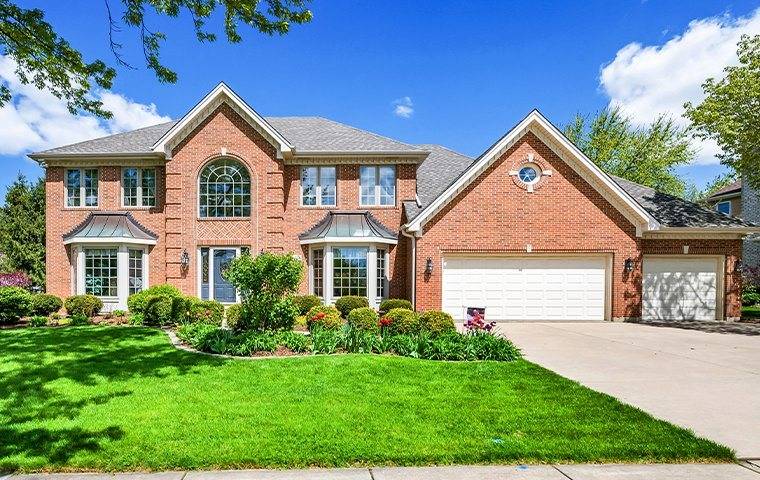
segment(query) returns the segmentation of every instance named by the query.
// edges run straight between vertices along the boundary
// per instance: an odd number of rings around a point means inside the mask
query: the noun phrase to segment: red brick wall
[[[446,252],[525,252],[528,244],[532,245],[533,252],[555,253],[594,252],[613,254],[612,317],[640,317],[640,285],[629,275],[622,274],[625,258],[637,258],[639,249],[634,226],[591,186],[535,136],[529,133],[505,153],[429,222],[423,226],[424,235],[417,241],[417,276],[416,305],[418,309],[439,309],[441,305],[441,260]],[[526,159],[532,153],[535,161],[553,172],[552,177],[543,177],[538,188],[532,194],[515,183],[508,173]],[[424,275],[424,264],[429,257],[433,260],[434,270],[431,276]]]

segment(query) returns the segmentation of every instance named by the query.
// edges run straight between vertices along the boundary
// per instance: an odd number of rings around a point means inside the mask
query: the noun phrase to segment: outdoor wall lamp
[[[190,263],[190,259],[189,254],[186,249],[183,249],[183,250],[180,256],[180,264],[183,270],[188,268]]]
[[[743,264],[742,259],[737,259],[735,262],[735,271],[741,273],[743,270]]]
[[[425,268],[425,273],[429,275],[432,274],[433,270],[433,263],[432,258],[428,257],[426,261]]]
[[[629,273],[633,271],[634,266],[634,262],[632,258],[627,258],[624,263],[624,270]]]

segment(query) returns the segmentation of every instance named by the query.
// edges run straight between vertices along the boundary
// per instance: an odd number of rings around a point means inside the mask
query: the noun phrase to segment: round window
[[[539,172],[535,167],[531,166],[524,166],[519,170],[518,175],[520,181],[526,184],[532,184],[538,181],[539,177]]]

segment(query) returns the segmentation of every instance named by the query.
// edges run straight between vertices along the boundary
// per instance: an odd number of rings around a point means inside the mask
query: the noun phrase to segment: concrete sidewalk
[[[84,473],[78,474],[52,474],[0,475],[0,480],[476,480],[637,480],[760,480],[760,465],[744,462],[740,464],[682,464],[674,465],[664,464],[642,465],[549,465],[527,466],[462,466],[332,469],[207,471],[105,474]]]

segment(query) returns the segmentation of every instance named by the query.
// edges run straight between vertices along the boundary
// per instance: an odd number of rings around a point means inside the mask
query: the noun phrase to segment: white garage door
[[[686,257],[680,258],[657,257],[644,257],[643,266],[643,307],[642,316],[644,320],[717,320],[718,281],[719,259],[715,258]]]
[[[442,309],[461,321],[464,317],[465,307],[485,307],[487,320],[605,320],[606,257],[554,258],[447,257],[444,261],[442,287]]]

